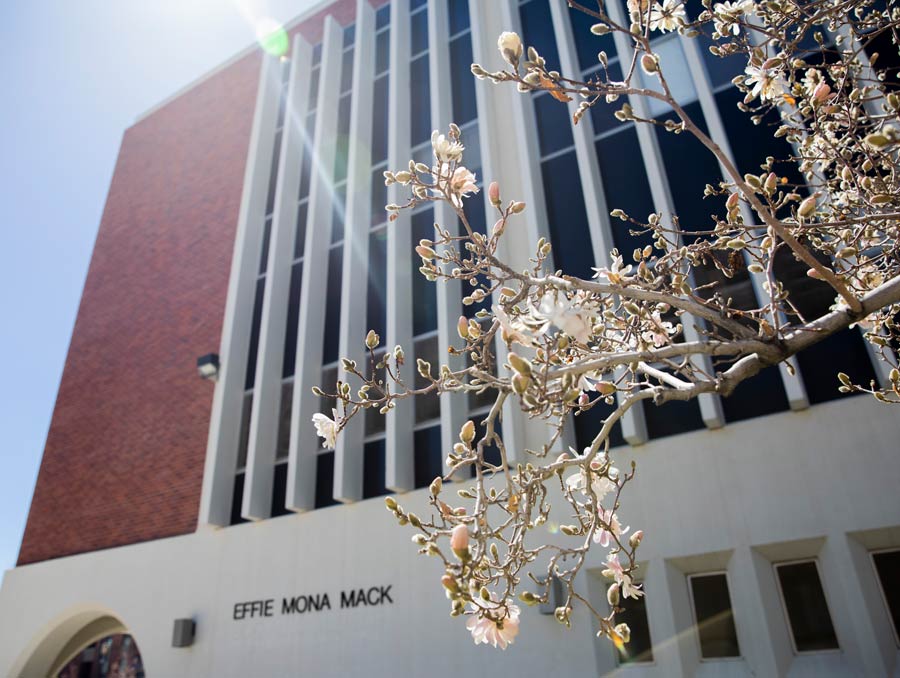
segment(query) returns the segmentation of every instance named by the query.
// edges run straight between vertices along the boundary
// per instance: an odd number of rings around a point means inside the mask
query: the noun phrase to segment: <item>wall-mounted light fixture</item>
[[[196,625],[194,619],[176,619],[174,622],[172,642],[172,647],[188,647],[192,645],[195,637]]]
[[[219,372],[219,354],[211,353],[206,355],[202,356],[197,359],[197,365],[198,371],[201,377],[212,381],[217,381]]]

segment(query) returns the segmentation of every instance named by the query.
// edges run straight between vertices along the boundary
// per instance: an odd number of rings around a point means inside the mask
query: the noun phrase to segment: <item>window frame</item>
[[[772,562],[773,572],[776,582],[776,586],[793,653],[797,656],[806,656],[841,653],[843,652],[838,635],[837,628],[834,624],[834,617],[825,587],[818,561],[818,557],[802,558],[776,562]],[[819,650],[799,650],[797,647],[780,579],[778,575],[778,568],[792,565],[805,564],[810,562],[814,564],[822,591],[825,603],[838,646],[839,647]]]
[[[900,546],[877,549],[869,551],[869,558],[880,596],[891,627],[893,631],[894,642],[900,650],[900,630],[895,626],[892,612],[888,602],[882,581],[875,562],[875,556],[879,554],[888,553],[900,553]]]
[[[692,624],[694,631],[693,635],[697,644],[698,654],[701,662],[726,662],[742,661],[746,658],[742,653],[734,604],[731,594],[730,578],[727,571],[723,569],[687,574],[685,579],[687,586],[691,612]],[[719,575],[725,576],[729,604],[738,644],[739,654],[734,656],[716,657],[704,657],[699,632],[699,623],[697,617],[695,599],[691,579]]]

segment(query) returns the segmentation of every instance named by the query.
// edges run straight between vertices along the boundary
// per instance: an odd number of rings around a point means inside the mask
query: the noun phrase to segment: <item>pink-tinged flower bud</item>
[[[463,524],[458,524],[452,531],[450,541],[451,548],[456,555],[461,559],[462,559],[468,555],[468,550],[469,536],[467,527]]]
[[[638,530],[633,533],[629,539],[629,544],[632,549],[636,549],[640,544],[643,538],[644,534],[642,530]]]
[[[822,102],[826,101],[829,97],[831,93],[831,89],[829,85],[824,82],[820,82],[816,87],[813,93],[813,99],[817,102]]]
[[[815,211],[817,199],[815,194],[803,200],[798,208],[798,215],[802,218],[806,218],[812,215]]]
[[[501,203],[500,194],[500,188],[498,182],[495,181],[490,183],[489,190],[489,198],[491,203],[494,207],[498,207]]]
[[[820,272],[814,268],[810,268],[807,272],[807,276],[814,279],[820,280],[824,280],[824,278]]]
[[[734,192],[730,195],[726,202],[726,206],[728,210],[734,210],[738,205],[740,197],[739,193]]]
[[[501,218],[501,219],[497,220],[494,225],[492,229],[492,237],[500,237],[505,229],[505,220]]]
[[[596,391],[605,396],[611,395],[616,393],[616,387],[614,383],[607,381],[601,381],[596,383],[595,387]]]

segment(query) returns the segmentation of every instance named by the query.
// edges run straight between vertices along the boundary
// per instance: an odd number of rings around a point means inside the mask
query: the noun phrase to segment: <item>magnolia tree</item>
[[[543,89],[562,102],[580,99],[573,125],[593,106],[615,106],[617,120],[662,127],[667,133],[693,135],[718,162],[726,179],[707,186],[706,194],[724,197],[724,209],[702,228],[683,229],[676,216],[610,213],[636,231],[652,234],[652,245],[630,253],[610,252],[610,263],[585,280],[547,267],[551,244],[540,240],[526,269],[499,258],[498,246],[527,206],[504,197],[496,180],[488,188],[497,221],[486,235],[472,228],[462,207],[477,191],[476,178],[464,165],[464,148],[458,127],[432,137],[434,162],[385,173],[386,183],[409,187],[408,202],[386,206],[391,216],[425,202],[447,202],[463,227],[436,224],[434,238],[420,241],[421,273],[432,282],[461,281],[471,290],[462,303],[493,302],[473,319],[459,318],[457,354],[468,356],[464,370],[416,361],[427,386],[417,389],[402,379],[403,348],[376,352],[382,340],[372,331],[364,340],[371,356],[365,365],[342,361],[350,382],[336,384],[334,419],[318,414],[313,420],[330,448],[349,419],[372,407],[385,415],[403,400],[428,393],[495,393],[493,406],[481,422],[466,421],[445,461],[451,472],[431,482],[429,518],[419,517],[388,497],[385,502],[401,525],[410,525],[421,553],[440,560],[451,615],[464,617],[475,641],[505,648],[518,634],[520,603],[547,603],[553,578],[562,583],[565,599],[554,615],[567,626],[574,606],[583,604],[596,619],[600,632],[622,649],[629,639],[628,625],[615,622],[623,598],[643,596],[635,571],[642,531],[627,532],[617,515],[635,468],[618,470],[609,450],[612,427],[640,400],[659,404],[711,394],[727,397],[742,381],[847,327],[860,324],[890,376],[882,383],[855,383],[835,366],[835,387],[845,392],[867,392],[886,404],[900,402],[900,376],[893,350],[900,338],[900,165],[900,92],[895,72],[880,68],[870,42],[887,34],[896,57],[900,8],[885,9],[869,0],[749,0],[715,3],[705,0],[691,18],[681,0],[628,0],[625,20],[604,2],[568,4],[594,18],[592,33],[624,35],[632,58],[622,65],[623,79],[614,79],[602,51],[598,74],[584,81],[548,69],[535,46],[525,47],[515,33],[503,33],[497,41],[503,70],[473,64],[473,75],[526,93]],[[768,158],[757,173],[740,174],[733,161],[687,113],[672,94],[665,61],[654,50],[653,38],[669,31],[693,40],[706,34],[715,56],[744,56],[747,67],[732,83],[745,95],[739,107],[759,124],[766,113],[779,121],[772,133],[792,143],[793,158]],[[774,263],[790,256],[834,291],[834,306],[821,317],[803,317]],[[511,401],[528,417],[548,423],[548,436],[515,453],[529,463],[510,464],[498,425],[504,403]],[[712,284],[696,287],[694,272],[716,270],[721,281],[744,268],[761,279],[758,308],[738,308]],[[572,585],[590,548],[604,548],[609,609],[598,609]],[[604,404],[610,411],[588,447],[559,454],[563,430],[572,417]],[[639,115],[641,98],[662,101],[675,115],[663,122]],[[547,532],[551,494],[570,519],[551,540]],[[790,183],[784,174],[788,164],[803,177],[803,187]],[[498,341],[507,346],[506,362],[494,369]],[[499,465],[485,459],[488,447],[499,449]],[[451,499],[444,480],[460,481]],[[709,369],[713,356],[728,369]]]

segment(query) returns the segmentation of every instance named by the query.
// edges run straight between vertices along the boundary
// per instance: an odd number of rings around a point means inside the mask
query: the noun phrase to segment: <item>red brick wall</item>
[[[196,374],[196,357],[218,350],[260,65],[259,54],[252,54],[207,79],[126,131],[103,215],[68,354],[19,557],[20,565],[67,555],[192,532],[196,528],[213,387]]]

